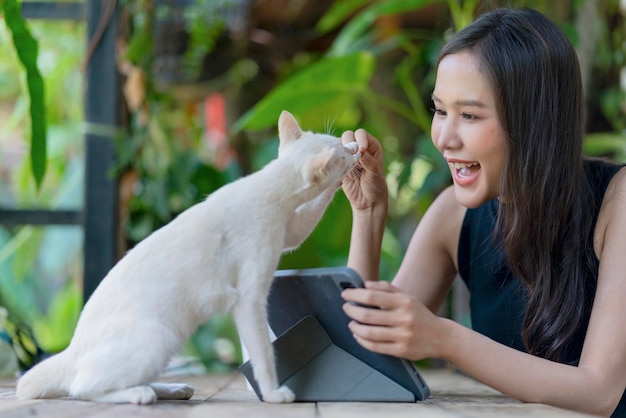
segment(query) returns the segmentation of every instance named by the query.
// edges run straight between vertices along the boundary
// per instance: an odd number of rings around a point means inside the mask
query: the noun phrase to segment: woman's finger
[[[349,328],[353,335],[359,336],[362,339],[374,342],[394,342],[396,338],[394,335],[394,331],[392,328],[384,326],[376,326],[363,324],[354,320],[349,323]]]
[[[352,142],[356,142],[355,135],[353,131],[344,131],[341,137],[342,144],[345,145]]]
[[[348,302],[343,305],[343,309],[347,316],[360,323],[369,325],[386,326],[391,326],[394,322],[394,314],[391,312],[369,306],[364,306]]]
[[[393,342],[384,342],[374,341],[368,340],[363,338],[358,335],[354,334],[355,339],[361,346],[370,351],[391,356],[402,357],[397,344]]]
[[[396,298],[401,295],[400,291],[388,282],[380,281],[367,281],[364,288],[347,289],[342,292],[342,296],[346,301],[368,306],[372,306],[387,309],[391,309],[396,306]]]
[[[355,131],[354,134],[355,141],[359,144],[359,152],[364,153],[369,150],[370,142],[370,136],[368,132],[364,129],[360,128]]]
[[[386,281],[380,280],[377,281],[371,280],[364,282],[365,288],[369,289],[376,290],[393,293],[398,293],[401,291],[396,287],[390,283]]]

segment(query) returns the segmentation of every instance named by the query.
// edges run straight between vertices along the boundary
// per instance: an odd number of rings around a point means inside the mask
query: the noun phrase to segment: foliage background
[[[451,32],[466,25],[476,13],[494,6],[532,7],[541,10],[561,25],[577,48],[585,76],[589,116],[588,153],[626,161],[626,128],[624,87],[626,27],[624,6],[617,0],[579,1],[496,1],[354,0],[334,1],[255,0],[196,0],[183,7],[175,3],[129,0],[121,3],[118,67],[124,99],[119,118],[123,133],[116,140],[118,163],[113,172],[118,176],[125,247],[129,247],[223,184],[258,169],[275,156],[277,147],[275,126],[279,112],[285,108],[296,115],[306,130],[340,132],[364,126],[380,139],[385,151],[391,208],[383,246],[381,277],[390,279],[398,267],[413,229],[436,194],[449,183],[449,173],[429,139],[430,119],[428,104],[434,81],[433,68],[439,48]],[[38,66],[45,82],[45,124],[47,128],[47,171],[37,192],[28,153],[29,91],[7,27],[0,22],[0,207],[81,208],[83,196],[83,138],[84,132],[82,63],[85,55],[84,23],[31,21],[27,24],[39,46]],[[47,352],[56,352],[68,344],[81,307],[82,231],[77,227],[0,227],[0,305],[8,308],[8,320],[34,332],[34,340]],[[279,268],[303,268],[346,264],[351,216],[345,197],[340,191],[316,230],[300,249],[284,256]],[[237,334],[228,315],[205,324],[187,343],[183,353],[200,360],[207,370],[222,370],[238,364],[240,356]],[[445,314],[468,321],[452,302]],[[224,112],[225,126],[221,126],[215,112]],[[30,359],[22,353],[24,368]]]

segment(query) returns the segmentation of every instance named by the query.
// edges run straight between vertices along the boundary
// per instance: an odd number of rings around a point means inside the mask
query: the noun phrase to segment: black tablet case
[[[279,270],[275,274],[268,300],[268,323],[277,338],[273,343],[277,365],[278,382],[287,386],[294,392],[297,401],[368,401],[413,402],[426,399],[431,392],[411,361],[371,352],[358,344],[348,329],[349,319],[343,311],[342,306],[345,302],[341,297],[342,290],[348,287],[362,287],[363,283],[355,271],[345,267],[297,270]],[[261,395],[254,379],[251,365],[249,361],[240,367],[260,399]]]

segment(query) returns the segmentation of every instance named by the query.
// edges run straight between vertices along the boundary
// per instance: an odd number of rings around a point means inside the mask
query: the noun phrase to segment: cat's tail
[[[54,398],[68,395],[69,380],[69,376],[71,372],[71,365],[67,360],[67,352],[61,352],[40,362],[22,376],[17,382],[16,395],[18,399]]]

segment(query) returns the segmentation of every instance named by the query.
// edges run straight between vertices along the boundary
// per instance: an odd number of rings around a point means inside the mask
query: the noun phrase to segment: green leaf
[[[126,58],[135,65],[144,65],[148,61],[153,50],[153,41],[151,33],[146,33],[145,31],[141,31],[131,38],[126,53]]]
[[[326,118],[337,118],[349,107],[356,102],[358,93],[367,90],[375,65],[375,60],[371,54],[364,52],[347,56],[326,58],[299,71],[280,84],[237,121],[232,128],[236,132],[243,129],[258,130],[267,128],[275,125],[282,110],[288,110],[296,116],[306,114],[314,115],[316,120],[300,121],[306,129],[316,130],[316,127],[308,123],[323,123]]]
[[[455,30],[459,31],[471,23],[477,4],[477,0],[469,0],[462,2],[458,2],[458,0],[447,0],[448,5],[453,19]]]
[[[350,16],[356,12],[362,7],[369,3],[372,0],[342,0],[334,3],[328,12],[319,21],[316,27],[322,33],[326,33],[334,29],[350,17]]]
[[[33,324],[33,330],[37,341],[43,349],[49,352],[57,352],[66,348],[70,341],[77,323],[82,305],[82,297],[78,287],[71,283],[59,290],[53,297],[46,316],[39,317]]]
[[[585,136],[584,149],[586,155],[595,156],[609,156],[614,159],[622,161],[626,155],[626,135],[618,133],[608,132],[597,132]]]
[[[370,28],[377,19],[384,16],[390,16],[413,11],[422,7],[435,3],[440,3],[442,0],[385,0],[373,4],[365,9],[347,23],[337,37],[327,55],[334,56],[344,55],[351,50],[352,45],[356,44],[361,37],[367,36]]]
[[[20,5],[17,0],[3,0],[2,5],[6,24],[12,34],[13,42],[18,57],[26,72],[26,78],[30,99],[31,135],[31,146],[30,150],[31,168],[38,189],[41,185],[46,169],[47,160],[46,155],[46,123],[44,97],[44,82],[37,66],[38,45],[25,23],[20,10]]]

